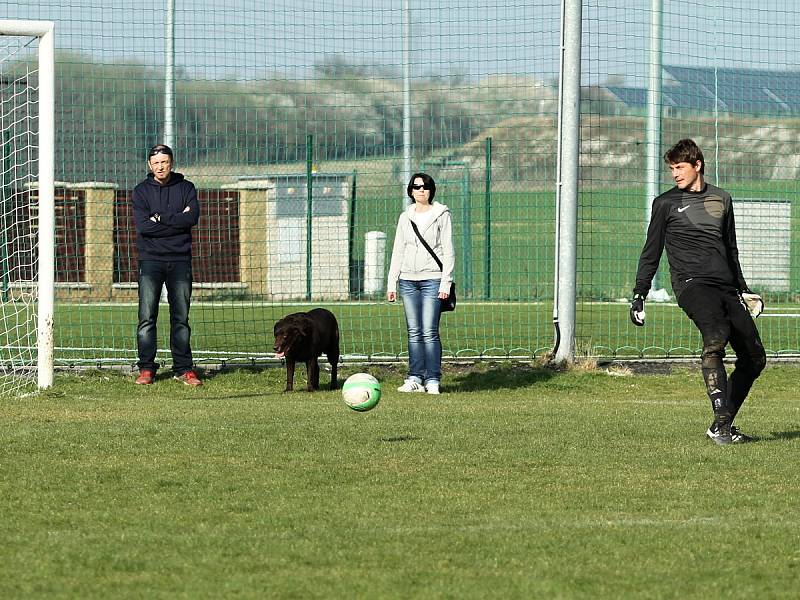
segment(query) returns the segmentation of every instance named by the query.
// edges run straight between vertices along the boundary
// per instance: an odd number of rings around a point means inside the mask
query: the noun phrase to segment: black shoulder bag
[[[456,293],[455,284],[454,280],[451,284],[449,294],[447,299],[440,299],[441,305],[441,312],[447,312],[454,311],[456,306]],[[441,270],[443,270],[443,264],[430,246],[421,235],[416,224],[409,218],[412,227],[415,233],[423,245],[433,258]]]

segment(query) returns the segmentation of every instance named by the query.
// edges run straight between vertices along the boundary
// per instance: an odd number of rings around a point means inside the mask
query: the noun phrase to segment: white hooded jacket
[[[451,214],[447,206],[434,201],[430,210],[433,214],[425,227],[420,228],[420,233],[442,262],[444,267],[440,270],[438,265],[416,235],[411,225],[411,220],[415,212],[415,203],[410,204],[399,218],[392,253],[387,285],[387,292],[396,292],[398,279],[418,281],[441,278],[439,292],[449,293],[453,275],[455,257],[452,238]]]

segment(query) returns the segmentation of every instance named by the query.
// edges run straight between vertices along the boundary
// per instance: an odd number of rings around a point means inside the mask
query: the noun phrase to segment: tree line
[[[337,58],[316,66],[309,77],[301,79],[272,74],[260,80],[203,80],[177,73],[175,85],[175,144],[182,165],[265,165],[306,160],[307,135],[313,135],[315,161],[394,156],[402,152],[403,128],[402,79],[396,74],[354,67]],[[66,181],[107,181],[129,188],[144,175],[146,149],[162,140],[164,127],[164,70],[133,63],[98,64],[83,54],[62,53],[56,55],[56,179]],[[555,89],[529,77],[495,76],[476,81],[463,77],[428,76],[412,82],[412,137],[416,151],[423,154],[466,143],[488,127],[511,117],[555,111]]]

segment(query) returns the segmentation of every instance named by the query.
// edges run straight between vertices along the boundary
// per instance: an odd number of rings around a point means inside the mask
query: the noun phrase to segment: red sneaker
[[[141,369],[138,376],[134,384],[141,385],[150,385],[154,383],[155,379],[155,371],[150,369]]]
[[[202,386],[203,384],[194,371],[190,370],[182,374],[174,376],[174,380],[175,379],[182,382],[186,385],[195,387]]]

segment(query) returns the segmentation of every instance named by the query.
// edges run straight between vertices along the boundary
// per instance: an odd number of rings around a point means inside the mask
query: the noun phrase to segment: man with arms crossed
[[[679,305],[699,329],[703,340],[701,369],[715,418],[705,434],[717,444],[743,443],[754,439],[738,431],[733,423],[753,383],[766,365],[766,355],[752,316],[758,316],[763,308],[761,298],[750,291],[744,279],[738,257],[732,199],[727,192],[704,181],[704,155],[692,139],[682,139],[663,155],[677,185],[653,200],[651,220],[639,262],[630,314],[633,324],[643,326],[645,319],[644,303],[665,246],[670,267],[671,281]],[[728,342],[737,356],[735,368],[728,379],[723,361]]]
[[[159,364],[155,362],[157,349],[157,324],[161,286],[166,286],[170,317],[170,349],[173,362],[172,369],[174,378],[187,385],[196,387],[203,384],[194,371],[190,340],[189,314],[192,288],[192,241],[191,230],[198,222],[200,210],[195,186],[181,174],[173,171],[174,162],[172,148],[163,144],[159,144],[150,149],[147,162],[150,172],[145,180],[135,187],[132,198],[138,256],[138,290],[139,294],[137,339],[139,375],[134,383],[141,385],[153,384]]]

